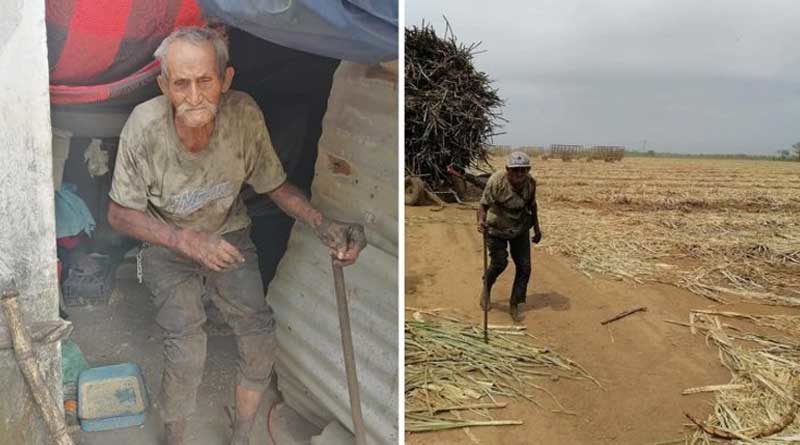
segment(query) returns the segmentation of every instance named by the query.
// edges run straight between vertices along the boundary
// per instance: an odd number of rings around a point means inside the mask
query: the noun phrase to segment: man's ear
[[[224,77],[223,81],[222,90],[223,93],[227,92],[230,88],[235,72],[234,68],[230,66],[226,68]]]
[[[161,91],[164,95],[168,95],[168,81],[166,77],[162,74],[161,74],[157,76],[157,82],[159,87]]]

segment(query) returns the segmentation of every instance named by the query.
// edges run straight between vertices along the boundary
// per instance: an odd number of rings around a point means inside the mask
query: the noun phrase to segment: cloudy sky
[[[774,153],[800,140],[800,2],[789,0],[585,0],[505,0],[499,3],[471,0],[406,0],[406,24],[420,24],[423,19],[443,31],[445,15],[459,40],[465,43],[481,41],[484,53],[476,56],[476,66],[491,75],[505,100],[504,117],[510,121],[494,143],[514,145],[582,144],[593,145],[623,145],[633,149],[647,149],[686,153]]]

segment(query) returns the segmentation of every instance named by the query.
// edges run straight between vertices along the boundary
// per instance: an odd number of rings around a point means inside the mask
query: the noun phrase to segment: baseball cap
[[[523,152],[515,151],[508,156],[506,166],[510,168],[528,168],[531,166],[529,156]]]

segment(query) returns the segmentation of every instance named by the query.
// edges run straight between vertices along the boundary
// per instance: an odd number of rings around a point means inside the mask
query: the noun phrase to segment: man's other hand
[[[531,239],[531,240],[534,244],[538,244],[541,240],[542,239],[542,235],[541,231],[536,231]]]
[[[179,236],[178,251],[185,256],[190,258],[211,270],[221,272],[231,268],[240,263],[245,263],[245,258],[236,247],[226,241],[216,234],[188,229],[183,229],[178,232]]]
[[[323,217],[322,221],[315,229],[316,234],[320,239],[330,250],[331,255],[334,259],[336,264],[340,266],[348,266],[354,263],[366,245],[366,239],[363,226],[356,224],[344,223]]]

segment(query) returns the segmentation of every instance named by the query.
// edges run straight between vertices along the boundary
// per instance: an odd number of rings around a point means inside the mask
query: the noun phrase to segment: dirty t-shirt
[[[488,233],[493,236],[508,239],[513,238],[530,228],[532,223],[531,204],[535,199],[535,181],[530,175],[520,191],[514,190],[507,178],[507,171],[498,169],[487,181],[480,203],[488,208],[487,219]]]
[[[214,131],[208,145],[197,153],[190,153],[180,141],[175,130],[172,106],[166,96],[160,96],[143,103],[134,109],[124,127],[121,135],[110,196],[118,205],[145,212],[161,221],[181,227],[221,234],[249,227],[250,221],[239,193],[243,183],[250,184],[257,193],[268,193],[282,184],[286,176],[270,140],[262,113],[252,98],[244,93],[231,90],[222,96],[216,118]]]

